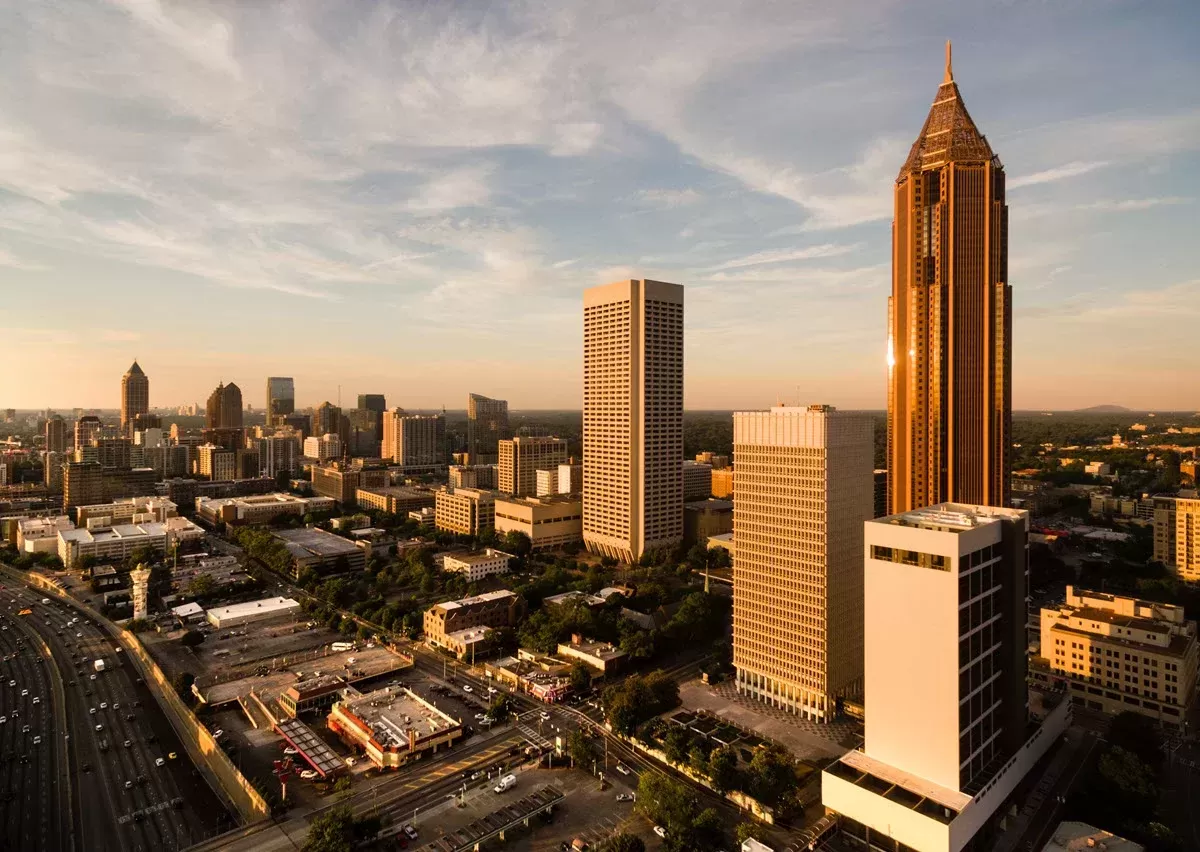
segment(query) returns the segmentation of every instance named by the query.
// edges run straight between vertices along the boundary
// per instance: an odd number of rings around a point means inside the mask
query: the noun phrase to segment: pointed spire
[[[952,50],[951,41],[947,39],[945,49],[946,58],[945,63],[945,72],[943,82],[943,84],[952,83],[953,81],[952,62]]]

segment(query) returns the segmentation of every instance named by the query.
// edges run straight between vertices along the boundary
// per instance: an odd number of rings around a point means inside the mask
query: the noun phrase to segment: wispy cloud
[[[1082,162],[1076,161],[1027,175],[1016,177],[1007,181],[1007,188],[1012,189],[1061,181],[1081,176],[1107,166],[1108,162]]]
[[[1131,199],[1116,199],[1096,201],[1076,206],[1081,210],[1104,212],[1136,212],[1163,206],[1171,206],[1191,203],[1193,199],[1173,196],[1166,197]]]
[[[828,243],[800,249],[780,249],[764,251],[727,261],[713,267],[714,271],[741,268],[751,266],[839,256],[854,252],[861,248],[861,244],[852,244],[844,245]]]

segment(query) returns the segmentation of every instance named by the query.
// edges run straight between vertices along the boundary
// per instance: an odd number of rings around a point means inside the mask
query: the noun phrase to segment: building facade
[[[46,451],[62,454],[67,451],[67,430],[65,422],[62,417],[56,415],[46,420],[44,432]]]
[[[442,488],[435,493],[435,525],[437,529],[458,534],[478,536],[483,531],[495,528],[495,493],[479,489],[457,488]]]
[[[568,459],[568,442],[562,438],[520,436],[498,442],[499,460],[497,489],[515,497],[534,496],[537,492],[537,472],[539,468],[556,467]]]
[[[432,647],[446,647],[449,637],[466,630],[492,630],[516,627],[525,611],[524,599],[510,590],[501,590],[437,604],[425,612],[423,622],[425,641]]]
[[[500,498],[495,501],[495,529],[498,534],[521,532],[529,538],[534,550],[550,549],[582,541],[582,502],[578,495],[552,495],[546,497]]]
[[[285,417],[293,413],[295,409],[295,401],[294,380],[290,377],[268,377],[266,387],[266,403],[265,412],[267,425],[281,425]]]
[[[733,658],[738,691],[811,720],[829,722],[836,715],[838,698],[861,692],[863,675],[862,568],[863,523],[873,517],[873,424],[868,416],[839,412],[826,405],[779,407],[763,412],[737,412],[734,416],[735,483],[733,509],[734,560]]]
[[[967,112],[947,61],[946,73],[925,123],[894,185],[893,280],[888,306],[888,456],[890,512],[897,513],[946,501],[1007,507],[1010,469],[1012,332],[1011,288],[1008,282],[1008,230],[1004,168]]]
[[[1075,703],[1112,714],[1132,710],[1178,730],[1182,730],[1194,698],[1200,654],[1196,621],[1186,621],[1183,607],[1077,589],[1069,584],[1063,605],[1040,609],[1040,652],[1054,678],[1066,683]]]
[[[865,589],[865,689],[868,705],[864,746],[843,756],[822,773],[822,805],[839,815],[840,840],[850,848],[894,849],[939,852],[995,848],[999,822],[1020,783],[1071,724],[1071,703],[1057,694],[1044,695],[1041,718],[1034,721],[1029,712],[1026,674],[1025,607],[1028,513],[1018,510],[958,504],[942,504],[866,522],[864,531]]]
[[[412,415],[405,413],[403,409],[398,408],[384,414],[383,420],[383,436],[381,450],[381,457],[401,467],[416,467],[442,465],[446,463],[445,443],[445,418],[441,415]]]
[[[574,462],[558,465],[558,494],[581,494],[583,489],[583,464]]]
[[[303,454],[306,458],[315,459],[319,462],[324,462],[338,459],[343,456],[343,445],[340,436],[335,433],[323,433],[319,436],[315,435],[305,439],[303,445]]]
[[[469,582],[475,582],[488,576],[508,573],[513,555],[489,548],[484,551],[477,553],[447,555],[443,560],[443,570],[464,575]]]
[[[94,440],[100,436],[102,425],[98,417],[91,415],[85,415],[76,420],[74,427],[74,448],[77,454],[84,449],[92,446]],[[77,461],[85,460],[77,457]]]
[[[243,401],[240,388],[232,382],[227,385],[220,383],[209,396],[206,405],[206,427],[210,429],[241,429],[244,423],[243,414]]]
[[[135,360],[131,366],[123,376],[121,382],[120,426],[122,434],[128,437],[132,436],[134,419],[137,415],[149,413],[149,380]]]
[[[1200,581],[1200,498],[1180,498],[1175,499],[1174,506],[1175,523],[1174,528],[1174,558],[1170,568],[1180,579],[1190,582]]]
[[[468,463],[472,465],[481,464],[494,464],[498,462],[498,442],[510,436],[507,400],[494,399],[478,394],[470,393],[468,399],[468,421],[467,425]]]
[[[584,540],[588,549],[632,564],[648,550],[675,547],[682,539],[682,492],[683,328],[684,294],[680,285],[647,280],[630,280],[588,289],[584,296],[584,356],[583,513]]]
[[[78,507],[102,502],[104,497],[103,468],[96,462],[69,462],[63,466],[63,510],[68,513]]]
[[[734,479],[733,470],[735,470],[731,467],[722,469],[714,469],[711,473],[711,496],[718,498],[728,498],[733,495]]]
[[[685,459],[682,463],[683,497],[684,501],[708,498],[711,493],[713,468],[711,464],[697,462]]]
[[[435,492],[429,488],[396,486],[370,487],[360,487],[356,495],[357,504],[362,508],[375,510],[392,514],[407,516],[410,512],[433,507],[435,503]]]

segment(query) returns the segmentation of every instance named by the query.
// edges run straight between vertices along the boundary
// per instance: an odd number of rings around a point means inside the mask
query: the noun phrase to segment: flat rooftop
[[[515,558],[510,554],[494,550],[489,551],[465,554],[447,554],[445,560],[453,560],[462,564],[471,565],[494,561],[498,559],[506,559]]]
[[[610,643],[596,640],[585,640],[581,642],[560,643],[562,647],[567,647],[571,649],[605,661],[625,656],[625,652],[616,647]]]
[[[385,748],[407,748],[409,732],[414,732],[418,740],[441,733],[459,726],[459,721],[419,700],[409,690],[389,686],[343,702],[343,707],[369,727],[378,743]]]
[[[864,752],[853,750],[829,766],[825,771],[887,799],[891,800],[933,819],[949,824],[972,801],[972,797],[959,791],[949,789],[868,756]]]
[[[268,614],[275,611],[284,612],[299,608],[300,604],[294,599],[279,596],[268,598],[209,609],[208,614],[222,620],[226,619],[244,617],[255,614]]]
[[[302,529],[277,531],[273,534],[283,541],[292,553],[303,558],[310,556],[324,557],[355,553],[358,549],[353,542],[317,528],[306,528]]]
[[[79,528],[67,530],[60,530],[59,535],[64,540],[85,543],[102,543],[125,539],[129,540],[165,536],[168,529],[176,532],[193,530],[200,532],[200,528],[183,518],[172,518],[167,522],[146,522],[138,524],[120,524],[107,528],[89,530]]]
[[[329,746],[322,740],[303,722],[293,719],[285,719],[276,724],[276,730],[299,752],[298,756],[305,760],[324,778],[345,766],[343,762]]]
[[[497,601],[516,597],[515,593],[509,590],[498,590],[464,598],[457,601],[449,601],[440,603],[435,605],[444,609],[453,609]]]
[[[1002,520],[1012,520],[1028,515],[1024,511],[956,503],[942,503],[929,507],[876,519],[869,523],[900,525],[945,532],[963,532]]]

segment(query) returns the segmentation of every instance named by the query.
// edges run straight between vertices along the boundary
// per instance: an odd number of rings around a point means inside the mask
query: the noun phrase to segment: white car
[[[487,688],[487,692],[490,696],[491,695],[495,694],[497,692],[496,688],[490,686]]]
[[[101,710],[105,710],[109,708],[107,702],[101,702],[100,707]]]
[[[165,760],[160,757],[155,760],[156,767],[163,767],[165,764]]]
[[[41,743],[41,737],[42,736],[38,735],[34,737],[33,742],[34,745],[37,745]]]
[[[21,697],[25,697],[28,696],[28,689],[22,689],[21,693]]]
[[[40,696],[35,696],[32,701],[33,704],[40,704]]]
[[[299,777],[305,780],[311,780],[317,777],[318,773],[315,771],[310,769],[308,770],[304,770],[299,773]]]
[[[473,688],[468,684],[463,685],[463,691],[467,693],[469,693],[473,692]]]
[[[0,716],[0,724],[6,724],[8,720],[7,716]]]
[[[296,749],[291,747],[285,747],[282,752],[286,755],[293,756],[298,753]]]
[[[654,833],[661,838],[665,839],[667,835],[666,834],[666,830],[662,826],[656,825],[653,828]]]
[[[545,711],[539,711],[539,717],[544,721],[548,721],[551,717],[549,713]]]
[[[95,715],[97,712],[97,708],[93,707],[91,707],[89,713],[90,711],[90,715]]]
[[[95,732],[99,732],[103,730],[103,728],[102,724],[98,724],[96,725],[95,726]]]
[[[90,680],[92,680],[92,681],[96,680],[96,673],[95,675],[94,673],[90,675]]]
[[[629,769],[621,763],[617,763],[616,770],[621,774],[627,776],[631,774]]]

